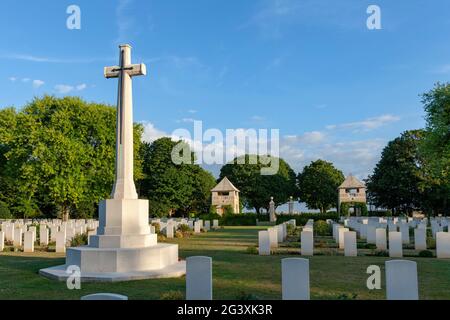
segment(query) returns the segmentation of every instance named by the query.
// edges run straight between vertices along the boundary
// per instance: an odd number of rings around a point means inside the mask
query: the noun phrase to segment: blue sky
[[[0,49],[0,107],[15,106],[19,108],[34,97],[45,94],[82,96],[85,100],[115,104],[117,81],[103,79],[103,67],[118,63],[118,43],[130,43],[133,47],[133,63],[147,63],[148,76],[134,79],[134,120],[146,123],[146,140],[168,134],[178,128],[192,129],[192,120],[202,120],[205,128],[275,128],[281,131],[281,155],[297,171],[314,159],[321,158],[331,161],[346,174],[352,173],[363,179],[371,172],[384,145],[403,131],[424,126],[423,113],[419,95],[432,88],[436,81],[446,82],[450,75],[450,2],[446,0],[422,1],[417,0],[377,1],[351,0],[266,0],[242,1],[204,0],[180,1],[116,0],[76,1],[50,0],[8,2],[8,9],[0,11],[0,26],[2,42]],[[66,9],[71,3],[81,7],[82,30],[67,30],[66,25]],[[367,8],[371,3],[381,7],[382,30],[368,30],[366,26]]]

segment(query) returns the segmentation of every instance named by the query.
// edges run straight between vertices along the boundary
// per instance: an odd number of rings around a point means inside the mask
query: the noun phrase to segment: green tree
[[[114,179],[115,135],[116,108],[99,104],[89,103],[75,97],[57,98],[50,96],[35,99],[18,112],[11,108],[0,111],[0,151],[3,169],[1,174],[0,187],[8,195],[4,201],[8,203],[15,214],[28,217],[40,214],[38,208],[45,208],[46,212],[40,212],[47,216],[57,212],[66,220],[70,213],[77,215],[84,211],[83,215],[92,215],[99,200],[109,197]],[[135,149],[139,150],[141,142],[142,126],[135,125]],[[135,152],[136,180],[141,177],[139,153]]]
[[[177,213],[185,215],[193,211],[208,212],[210,203],[210,191],[215,184],[215,180],[211,174],[194,163],[196,155],[192,152],[187,144],[181,141],[173,141],[169,138],[165,137],[157,140],[152,143],[144,143],[142,150],[143,158],[143,169],[144,177],[140,183],[140,187],[142,194],[146,196],[149,201],[151,214],[159,216],[165,216]],[[191,164],[187,163],[177,164],[172,161],[172,152],[176,146],[184,146],[185,150],[188,154],[186,159],[190,159]]]
[[[309,209],[319,209],[322,213],[326,213],[327,210],[337,205],[337,188],[345,180],[343,173],[334,167],[332,163],[319,159],[304,168],[297,178],[299,190],[300,200],[306,203]]]
[[[233,161],[223,166],[220,173],[220,180],[226,176],[241,192],[240,196],[245,207],[254,208],[258,214],[261,208],[268,209],[270,198],[273,195],[276,207],[287,202],[290,196],[297,196],[297,189],[295,179],[295,173],[287,163],[283,159],[274,157],[250,155],[246,155],[234,159]],[[260,169],[268,166],[264,163],[279,161],[279,171],[274,175],[262,175]]]
[[[426,162],[424,169],[427,175],[427,179],[419,186],[423,189],[427,189],[430,185],[434,186],[433,198],[432,202],[433,206],[432,210],[436,213],[448,214],[450,210],[450,84],[442,84],[438,83],[432,90],[422,96],[422,100],[426,114],[426,126],[424,138],[419,148],[421,156]]]
[[[394,213],[405,212],[409,212],[422,206],[426,195],[419,186],[425,179],[423,173],[423,161],[418,154],[418,146],[424,134],[423,130],[405,131],[400,137],[389,142],[382,152],[381,159],[377,164],[372,175],[367,179],[366,184],[371,202],[377,206],[391,209]]]

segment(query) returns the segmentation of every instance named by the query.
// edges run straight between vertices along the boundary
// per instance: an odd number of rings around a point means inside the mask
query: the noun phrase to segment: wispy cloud
[[[254,115],[249,119],[253,122],[261,122],[265,121],[265,118],[261,116],[257,115]]]
[[[330,130],[341,129],[349,129],[355,132],[365,132],[373,130],[394,122],[400,121],[400,117],[394,115],[388,114],[370,118],[361,121],[345,123],[341,124],[335,124],[326,126],[326,129]]]
[[[266,38],[278,38],[283,37],[284,33],[291,27],[295,25],[314,26],[320,25],[320,27],[329,26],[335,28],[361,28],[363,20],[354,17],[360,17],[357,11],[361,10],[360,6],[349,6],[346,1],[326,0],[316,1],[318,0],[263,0],[258,2],[257,8],[246,22],[239,26],[238,29],[254,28],[259,30],[261,35]]]
[[[45,83],[44,81],[40,80],[36,79],[38,80],[33,80],[33,87],[37,89],[38,88],[44,85]]]
[[[180,119],[175,122],[180,123],[192,123],[199,120],[192,118],[182,118],[184,119]]]
[[[17,60],[33,62],[40,63],[50,63],[61,64],[84,63],[91,63],[99,61],[110,61],[115,59],[110,57],[108,58],[93,58],[81,59],[61,58],[47,57],[30,55],[26,54],[0,54],[0,59]]]
[[[132,15],[128,14],[128,10],[129,10],[133,0],[119,0],[116,9],[116,16],[118,31],[118,35],[115,41],[117,45],[123,43],[128,43],[132,34],[131,30],[135,25],[135,21]]]
[[[55,91],[59,94],[67,94],[74,91],[81,91],[87,88],[87,84],[71,85],[63,84],[59,84],[54,87]]]
[[[450,64],[446,64],[439,66],[433,70],[433,73],[438,74],[449,74],[450,72]]]

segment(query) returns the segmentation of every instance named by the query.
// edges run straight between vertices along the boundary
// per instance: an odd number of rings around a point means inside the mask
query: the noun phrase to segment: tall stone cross
[[[138,198],[133,178],[133,122],[132,99],[132,77],[137,76],[146,75],[146,68],[145,64],[131,64],[131,46],[126,44],[119,46],[120,50],[120,66],[104,67],[104,76],[107,78],[118,78],[118,96],[117,105],[116,138],[115,181],[111,197],[114,199],[136,199]]]

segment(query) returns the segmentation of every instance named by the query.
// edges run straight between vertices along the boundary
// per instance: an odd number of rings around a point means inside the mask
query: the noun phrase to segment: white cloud
[[[198,120],[191,118],[185,118],[175,121],[178,123],[192,123],[196,121],[198,121]]]
[[[266,119],[264,117],[257,115],[255,115],[251,117],[250,120],[254,122],[262,122]]]
[[[362,179],[366,178],[372,171],[380,156],[382,150],[386,143],[383,139],[374,139],[350,141],[343,141],[329,137],[317,143],[307,143],[306,138],[300,139],[296,136],[289,136],[283,138],[280,143],[280,156],[286,160],[293,168],[296,172],[300,171],[311,162],[320,159],[327,161],[332,162],[336,168],[343,171],[347,175],[351,173]],[[309,136],[305,134],[300,137]]]
[[[12,82],[14,82],[18,79],[15,77],[9,77],[9,80]]]
[[[26,83],[32,80],[29,78],[22,78],[22,80],[21,78],[22,82]]]
[[[36,79],[38,80],[33,80],[33,87],[37,89],[38,88],[44,85],[45,83],[44,81],[40,80]]]
[[[87,85],[83,83],[84,84],[80,84],[75,87],[77,91],[81,91],[87,88]]]
[[[74,85],[60,84],[56,85],[54,88],[57,93],[62,94],[67,94],[73,91],[81,91],[87,88],[87,85],[83,83],[83,84]]]
[[[61,84],[59,84],[54,87],[57,93],[62,94],[66,94],[71,92],[75,89],[74,86]]]
[[[189,111],[188,109],[188,113],[194,114],[198,112],[198,111],[194,109],[190,109]]]
[[[310,132],[305,132],[304,134],[300,135],[290,135],[284,136],[284,140],[285,139],[291,143],[298,143],[307,145],[310,144],[315,144],[324,142],[326,139],[326,134],[322,132],[318,131],[314,131]]]
[[[361,121],[345,123],[341,124],[335,124],[326,126],[326,129],[330,130],[341,129],[349,129],[354,131],[352,132],[365,132],[373,130],[394,122],[400,121],[400,117],[389,114],[379,116],[370,118]]]
[[[144,130],[142,140],[146,142],[151,142],[160,138],[170,136],[165,132],[163,131],[158,129],[150,122],[143,122]]]
[[[29,61],[27,62],[46,63],[66,64],[77,63],[92,63],[98,61],[104,61],[106,60],[111,61],[117,59],[112,57],[108,58],[90,58],[82,59],[76,58],[78,59],[64,58],[57,58],[37,56],[26,54],[8,54],[6,55],[0,55],[0,58],[5,59],[14,60]]]
[[[342,171],[347,175],[351,173],[362,179],[366,178],[372,171],[380,156],[382,150],[386,144],[386,140],[380,139],[350,140],[342,140],[336,137],[332,136],[330,132],[312,131],[297,135],[284,136],[280,138],[280,148],[279,153],[280,157],[286,160],[296,172],[300,172],[305,166],[318,159],[322,159],[333,163],[335,167]],[[225,145],[216,141],[210,142],[195,141],[192,137],[183,138],[191,147],[195,151],[204,150],[214,146],[215,150],[224,154],[225,157],[231,158],[236,154],[242,154],[250,151],[232,146]],[[143,122],[144,128],[143,140],[147,142],[151,142],[162,137],[169,137],[176,142],[180,137],[156,128],[151,122]],[[258,140],[254,141],[257,137],[248,136],[248,143],[254,144],[255,142],[260,148],[262,142]],[[236,129],[236,133],[238,137],[242,137],[246,135],[246,129]],[[272,138],[269,137],[269,143],[272,144]]]

